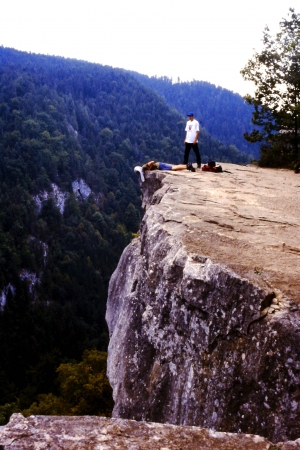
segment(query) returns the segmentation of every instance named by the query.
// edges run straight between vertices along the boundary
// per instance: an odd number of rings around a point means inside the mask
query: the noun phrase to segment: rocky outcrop
[[[254,433],[265,437],[274,442],[298,439],[300,435],[300,314],[299,301],[300,273],[300,251],[298,237],[300,233],[299,177],[290,171],[223,165],[227,172],[219,174],[203,172],[155,172],[147,173],[142,188],[145,214],[139,235],[125,250],[110,283],[107,316],[110,334],[108,374],[114,393],[115,406],[113,416],[122,418],[190,426],[200,426],[223,432]]]
[[[37,196],[33,196],[33,198],[36,204],[39,213],[42,208],[43,202],[49,199],[49,198],[53,198],[56,204],[59,209],[61,214],[63,214],[65,206],[65,203],[68,197],[69,197],[69,193],[61,191],[58,186],[54,183],[51,183],[51,192],[45,191],[40,192]]]
[[[224,433],[193,427],[182,427],[117,419],[109,419],[102,417],[87,417],[31,416],[25,419],[21,414],[14,414],[11,418],[10,423],[0,431],[0,445],[6,450],[18,450],[35,449],[44,450],[48,449],[55,450],[90,450],[94,449],[105,450],[184,450],[188,449],[215,450],[295,450],[300,449],[300,442],[292,442],[278,445],[274,445],[262,437],[251,435]]]
[[[66,200],[68,199],[70,194],[66,191],[62,191],[55,183],[51,183],[51,191],[42,191],[37,195],[33,196],[33,199],[37,207],[38,212],[40,212],[42,208],[44,202],[50,198],[54,200],[56,205],[59,209],[61,214],[65,213],[64,212]],[[87,184],[83,179],[77,179],[72,182],[72,190],[78,200],[86,200],[93,192]],[[102,196],[99,193],[96,197],[97,201]]]

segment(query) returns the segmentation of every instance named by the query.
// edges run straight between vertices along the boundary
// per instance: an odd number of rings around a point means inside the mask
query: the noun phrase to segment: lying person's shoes
[[[186,167],[187,167],[187,170],[189,170],[193,172],[195,172],[195,168],[193,167],[192,163],[188,163]]]

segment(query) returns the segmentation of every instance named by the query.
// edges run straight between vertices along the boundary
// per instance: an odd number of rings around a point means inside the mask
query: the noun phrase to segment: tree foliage
[[[55,369],[62,361],[78,360],[85,349],[107,350],[108,337],[105,315],[108,282],[124,248],[137,230],[142,213],[138,180],[132,168],[148,159],[160,157],[168,161],[180,162],[181,156],[177,143],[181,137],[180,125],[174,127],[181,115],[172,111],[157,96],[128,75],[108,67],[55,57],[30,54],[0,47],[0,325],[0,405],[19,405],[20,409],[28,407],[40,394],[56,394]],[[81,179],[89,189],[87,194],[73,187],[72,183]],[[60,206],[55,194],[56,189],[64,199],[64,208]],[[167,138],[169,143],[161,149],[161,142]]]
[[[271,166],[291,166],[300,160],[299,147],[300,85],[300,14],[296,14],[294,10],[290,8],[289,18],[281,20],[280,25],[281,31],[273,37],[269,33],[269,28],[265,29],[263,37],[263,49],[260,53],[256,53],[241,72],[245,80],[253,81],[257,87],[254,96],[247,95],[245,98],[248,103],[254,106],[253,123],[258,127],[251,133],[246,133],[245,138],[250,142],[261,142],[261,164]]]
[[[112,390],[109,384],[106,374],[106,366],[107,354],[94,349],[89,351],[84,352],[82,361],[78,363],[74,362],[61,364],[56,371],[58,375],[57,381],[59,384],[59,395],[54,395],[53,393],[40,395],[37,402],[35,402],[27,409],[21,412],[26,416],[34,414],[47,415],[93,415],[110,417],[113,407]]]

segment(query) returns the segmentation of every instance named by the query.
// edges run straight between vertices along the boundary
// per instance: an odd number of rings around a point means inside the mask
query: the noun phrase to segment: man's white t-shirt
[[[188,143],[193,143],[196,137],[196,132],[200,130],[198,121],[194,119],[193,121],[189,120],[187,121],[185,131],[187,132],[185,141]],[[197,141],[198,143],[198,140]]]

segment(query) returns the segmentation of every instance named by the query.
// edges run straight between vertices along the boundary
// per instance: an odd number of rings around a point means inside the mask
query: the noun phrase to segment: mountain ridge
[[[27,408],[42,394],[58,393],[56,370],[61,363],[80,359],[85,349],[107,350],[108,335],[105,317],[108,282],[123,250],[137,231],[142,215],[139,184],[132,168],[151,159],[180,164],[183,156],[184,117],[170,107],[158,95],[124,71],[96,64],[59,57],[33,54],[0,47],[0,302],[0,405],[13,405],[20,410]],[[201,144],[211,158],[246,163],[249,158],[235,149],[228,149],[203,131]]]
[[[208,82],[195,80],[188,82],[173,82],[169,77],[149,77],[149,76],[130,71],[130,73],[138,80],[154,90],[166,100],[169,105],[185,116],[188,111],[193,111],[197,118],[210,135],[227,145],[233,145],[241,151],[249,155],[251,159],[258,158],[259,152],[259,145],[248,143],[243,137],[244,133],[252,131],[253,127],[252,122],[252,118],[253,108],[248,105],[240,95],[229,90]]]

